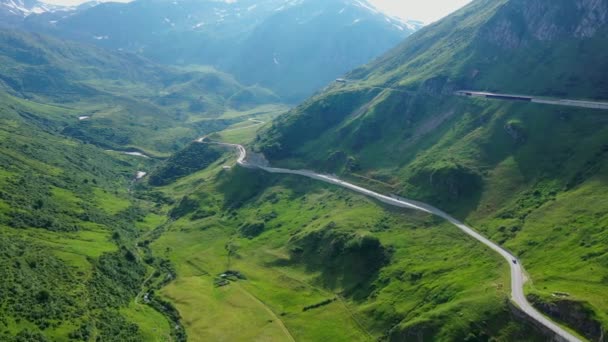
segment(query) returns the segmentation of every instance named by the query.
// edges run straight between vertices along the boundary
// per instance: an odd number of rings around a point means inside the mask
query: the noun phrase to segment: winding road
[[[362,194],[389,205],[425,212],[442,218],[449,222],[471,237],[482,243],[503,257],[509,263],[511,276],[511,299],[524,313],[537,322],[555,333],[557,340],[572,342],[581,342],[579,338],[570,333],[535,309],[528,301],[524,292],[524,285],[527,280],[524,270],[519,260],[509,252],[450,215],[432,206],[412,200],[390,197],[341,180],[335,177],[316,173],[312,171],[283,169],[253,164],[247,161],[247,150],[241,145],[216,142],[205,142],[206,136],[196,141],[197,142],[215,144],[235,148],[238,152],[237,164],[248,169],[258,169],[275,174],[286,174],[297,175],[310,178],[339,186]]]

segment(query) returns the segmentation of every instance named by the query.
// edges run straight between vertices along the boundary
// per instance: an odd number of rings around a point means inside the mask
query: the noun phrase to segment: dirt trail
[[[237,284],[233,284],[244,294],[250,298],[259,305],[272,317],[273,321],[277,323],[286,336],[289,341],[295,342],[294,338],[289,331],[280,318],[264,303],[259,299],[246,290],[241,286]]]

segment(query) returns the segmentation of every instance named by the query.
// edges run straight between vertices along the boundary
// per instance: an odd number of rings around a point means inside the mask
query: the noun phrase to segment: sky
[[[368,0],[377,7],[387,13],[393,16],[397,16],[403,19],[410,19],[419,20],[429,24],[451,13],[467,4],[471,0]]]
[[[467,4],[471,0],[368,0],[377,7],[390,15],[399,17],[403,19],[410,19],[419,20],[429,24],[443,17]],[[44,2],[65,5],[75,5],[85,2],[85,0],[43,0]],[[130,0],[112,0],[116,1],[126,2]]]

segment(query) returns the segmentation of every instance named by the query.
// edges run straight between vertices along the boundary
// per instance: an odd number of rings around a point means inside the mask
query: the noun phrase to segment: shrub
[[[265,224],[262,222],[254,222],[250,223],[246,223],[242,225],[239,229],[240,234],[245,237],[251,239],[256,237],[263,233],[265,229]]]

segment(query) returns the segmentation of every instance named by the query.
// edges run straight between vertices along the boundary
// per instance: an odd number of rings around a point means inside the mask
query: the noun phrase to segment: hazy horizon
[[[418,0],[369,0],[374,5],[389,15],[398,17],[404,19],[418,20],[427,23],[433,22],[451,13],[469,3],[472,0],[426,0],[422,1]],[[77,5],[88,1],[85,0],[43,0],[47,3],[62,5]],[[113,0],[107,1],[101,0],[104,2],[130,2],[130,0]]]

